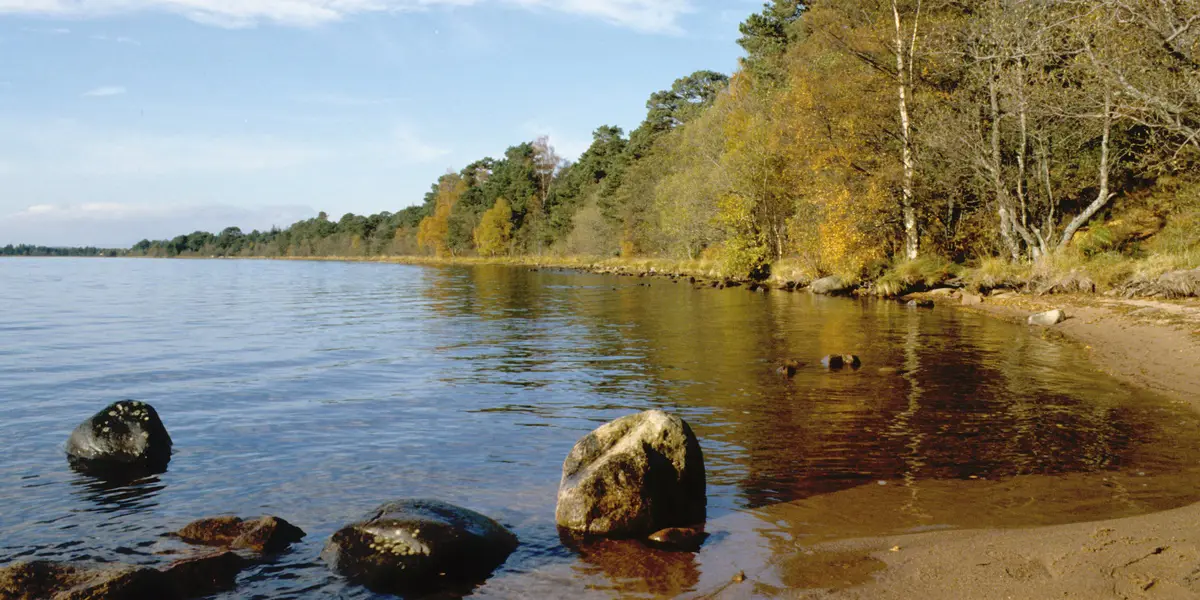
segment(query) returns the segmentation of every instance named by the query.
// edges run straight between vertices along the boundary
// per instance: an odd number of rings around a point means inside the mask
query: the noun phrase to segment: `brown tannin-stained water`
[[[891,302],[820,298],[803,293],[694,289],[687,283],[496,267],[427,268],[374,264],[58,259],[0,260],[0,435],[7,450],[0,464],[0,564],[31,558],[161,564],[162,535],[198,518],[220,514],[278,514],[308,531],[307,539],[277,559],[244,572],[237,591],[217,598],[384,598],[333,576],[317,556],[331,532],[387,500],[422,496],[453,502],[496,518],[520,536],[522,546],[475,594],[481,597],[619,597],[694,596],[718,591],[740,570],[755,574],[755,594],[770,596],[798,589],[852,586],[882,566],[863,556],[810,553],[804,548],[823,540],[950,528],[1020,527],[1132,516],[1200,501],[1200,420],[1184,406],[1121,385],[1093,367],[1081,349],[1043,339],[1021,327],[950,309],[914,309]],[[669,553],[623,541],[566,549],[553,524],[561,462],[577,439],[603,422],[652,407],[679,414],[692,425],[706,454],[711,538],[699,553]],[[168,472],[129,484],[108,484],[70,470],[62,446],[75,425],[114,400],[147,400],[158,409],[176,444]],[[865,364],[859,371],[824,372],[818,360],[830,353],[857,353]],[[790,357],[807,363],[790,381],[775,373],[776,364]]]

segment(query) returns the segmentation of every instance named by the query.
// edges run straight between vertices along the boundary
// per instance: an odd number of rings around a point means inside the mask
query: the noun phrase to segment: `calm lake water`
[[[245,573],[233,598],[378,598],[331,575],[316,556],[331,532],[387,500],[410,497],[439,498],[483,512],[514,529],[523,545],[477,594],[486,597],[588,597],[688,595],[717,591],[742,569],[763,596],[794,588],[851,585],[856,575],[820,567],[839,559],[804,555],[805,546],[826,539],[945,528],[1039,525],[1145,513],[1200,501],[1200,422],[1180,405],[1123,386],[1097,371],[1076,347],[1045,341],[1024,328],[956,311],[774,292],[694,289],[684,282],[504,268],[425,268],[380,264],[89,259],[0,259],[0,498],[0,563],[38,558],[160,564],[171,543],[161,536],[197,518],[222,514],[283,516],[310,533],[293,551]],[[562,460],[578,438],[601,423],[649,407],[675,412],[691,422],[706,455],[711,540],[698,555],[651,551],[634,542],[603,544],[576,552],[561,545],[552,519]],[[62,447],[73,426],[114,400],[140,399],[156,405],[176,444],[168,472],[127,486],[109,485],[69,470]],[[866,365],[858,372],[828,373],[810,365],[788,382],[774,373],[775,362],[792,356],[813,365],[826,353],[856,352]]]

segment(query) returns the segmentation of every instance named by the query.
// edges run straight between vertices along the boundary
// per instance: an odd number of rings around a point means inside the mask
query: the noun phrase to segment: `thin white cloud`
[[[450,155],[451,150],[424,139],[415,128],[402,123],[372,138],[327,140],[321,143],[263,135],[231,134],[161,133],[88,126],[69,121],[46,121],[34,123],[0,119],[0,173],[49,180],[65,177],[140,178],[166,178],[191,175],[227,175],[287,171],[324,163],[350,161],[357,164],[378,163],[412,165],[432,162]]]
[[[26,27],[21,30],[28,33],[33,33],[43,35],[69,35],[72,31],[67,28],[34,28]],[[6,12],[5,11],[6,0],[0,0],[0,13]]]
[[[621,27],[652,33],[677,33],[681,30],[678,21],[682,15],[693,11],[692,0],[86,0],[0,0],[0,14],[15,14],[64,17],[92,17],[123,13],[154,11],[178,14],[202,24],[230,28],[252,27],[260,23],[308,27],[341,20],[357,14],[423,10],[435,7],[456,7],[496,4],[541,11],[551,11],[599,19]]]
[[[404,162],[413,163],[423,163],[433,161],[451,154],[451,150],[437,146],[422,139],[410,126],[397,126],[392,134],[394,142],[392,146],[396,156]]]
[[[82,96],[87,97],[109,97],[127,94],[126,88],[121,86],[102,86],[90,90],[83,93]]]
[[[401,101],[405,98],[397,97],[373,97],[359,96],[337,93],[315,93],[296,96],[295,101],[306,104],[313,104],[337,107],[359,107],[380,106],[393,104]]]
[[[141,46],[140,42],[132,38],[123,36],[110,36],[100,34],[102,35],[91,35],[92,40],[112,43],[126,45]]]
[[[330,153],[312,145],[265,136],[176,134],[145,132],[87,126],[68,121],[37,122],[0,121],[0,162],[8,161],[11,173],[40,178],[54,178],[70,176],[111,177],[154,177],[199,174],[228,174],[280,170],[307,165],[327,157]]]

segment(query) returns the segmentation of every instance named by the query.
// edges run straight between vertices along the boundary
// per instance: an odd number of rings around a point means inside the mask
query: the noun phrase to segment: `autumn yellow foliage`
[[[480,223],[474,230],[473,237],[477,250],[481,256],[493,257],[505,253],[512,236],[513,225],[512,220],[513,213],[511,205],[507,199],[501,197],[496,202],[494,206],[483,214]]]
[[[440,258],[451,254],[448,243],[449,225],[450,216],[459,199],[468,188],[466,182],[457,174],[451,173],[442,177],[439,182],[434,213],[421,221],[418,227],[417,241],[419,246]]]

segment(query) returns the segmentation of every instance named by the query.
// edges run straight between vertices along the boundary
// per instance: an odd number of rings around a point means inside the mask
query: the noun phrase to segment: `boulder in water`
[[[177,591],[177,597],[184,598],[201,597],[232,590],[236,587],[236,578],[250,562],[235,552],[222,552],[178,560],[161,570],[172,588]]]
[[[1031,315],[1028,319],[1028,325],[1035,326],[1050,327],[1066,320],[1066,315],[1064,311],[1058,309]]]
[[[163,573],[152,568],[121,565],[87,566],[46,561],[15,563],[0,570],[0,600],[140,600],[144,599],[171,600],[183,598]]]
[[[291,544],[299,541],[306,536],[304,531],[282,519],[272,516],[266,516],[247,521],[231,516],[202,519],[189,524],[175,534],[181,540],[190,544],[249,550],[260,553],[273,553],[282,551]]]
[[[342,575],[377,591],[395,591],[418,590],[475,582],[484,579],[516,549],[518,541],[515,535],[495,521],[479,513],[436,500],[403,500],[383,505],[362,521],[345,526],[334,534],[323,552],[323,557]]]
[[[171,458],[172,440],[154,408],[146,403],[126,400],[114,403],[82,423],[73,431],[68,440],[66,450],[73,464],[86,468],[94,468],[98,470],[131,468],[144,469],[150,472],[163,472]]]
[[[682,419],[656,409],[618,419],[600,427],[577,442],[564,462],[556,512],[556,521],[559,527],[578,535],[614,537],[643,537],[661,529],[702,524],[706,517],[706,483],[702,450],[692,430]]]
[[[793,359],[788,359],[784,361],[777,367],[776,372],[780,375],[789,378],[794,377],[799,370],[804,365],[800,361]]]
[[[829,355],[821,359],[822,366],[829,370],[840,370],[844,368],[859,369],[862,365],[861,359],[857,356],[852,354],[847,354],[843,355]]]

